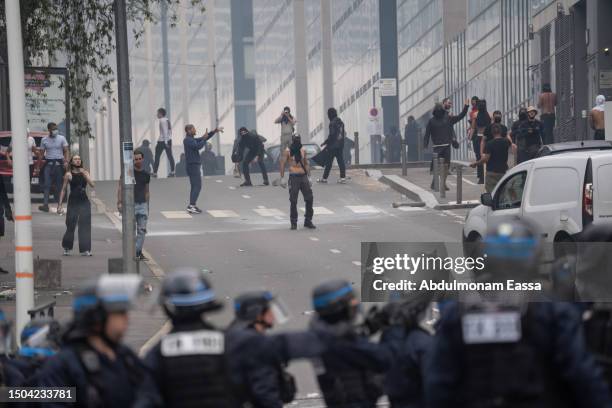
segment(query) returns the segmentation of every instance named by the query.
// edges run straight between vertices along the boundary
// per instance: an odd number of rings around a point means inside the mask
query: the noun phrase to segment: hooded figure
[[[442,104],[438,103],[434,106],[433,112],[433,116],[428,122],[424,138],[424,148],[428,147],[430,138],[432,141],[433,152],[438,154],[438,157],[444,158],[444,164],[441,170],[441,184],[446,190],[450,190],[446,185],[446,179],[450,163],[451,155],[450,146],[457,148],[459,147],[454,129],[449,120],[445,110]],[[431,189],[435,187],[432,179]]]
[[[327,179],[330,173],[334,157],[337,161],[340,172],[340,176],[339,183],[346,183],[346,177],[345,164],[343,154],[344,140],[346,136],[345,127],[343,122],[338,116],[336,109],[332,107],[327,110],[328,117],[330,121],[329,126],[329,134],[326,140],[322,144],[329,152],[329,158],[325,166],[325,169],[322,178],[318,179],[317,182],[322,183],[327,183]]]

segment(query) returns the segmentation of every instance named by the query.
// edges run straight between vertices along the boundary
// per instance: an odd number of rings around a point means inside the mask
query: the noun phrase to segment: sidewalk
[[[62,256],[61,240],[65,231],[65,217],[52,213],[40,213],[37,203],[32,206],[33,223],[33,258],[61,260],[61,290],[35,290],[35,306],[41,305],[50,301],[56,300],[55,315],[58,320],[65,322],[71,318],[73,293],[80,285],[108,272],[108,259],[122,257],[122,248],[121,235],[105,214],[100,212],[92,202],[92,257],[83,257],[79,255],[77,238],[72,256]],[[127,343],[137,351],[143,344],[159,330],[165,320],[162,312],[157,307],[153,314],[149,314],[150,305],[153,301],[146,294],[139,299],[131,318],[131,326],[126,339]],[[7,314],[8,318],[14,320],[15,316],[15,301],[10,290],[15,288],[14,243],[14,225],[7,222],[6,235],[0,239],[0,265],[9,271],[9,275],[0,275],[0,308]],[[141,262],[140,271],[143,280],[157,288],[160,284],[145,264]]]
[[[383,176],[381,181],[389,185],[397,191],[407,196],[410,200],[417,201],[424,201],[426,206],[433,208],[440,206],[445,208],[456,204],[457,196],[457,175],[455,170],[447,177],[447,184],[450,190],[446,192],[446,198],[442,199],[438,192],[434,192],[431,188],[432,176],[429,171],[429,167],[423,167],[419,168],[407,168],[407,176],[402,176],[401,169],[382,169],[381,171]],[[484,191],[484,185],[478,185],[475,169],[464,167],[462,175],[462,203],[471,206],[480,201],[480,196]]]

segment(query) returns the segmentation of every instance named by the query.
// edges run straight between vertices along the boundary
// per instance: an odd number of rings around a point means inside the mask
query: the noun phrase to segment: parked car
[[[587,151],[569,152],[550,155],[525,162],[509,170],[491,193],[481,194],[481,204],[468,212],[463,230],[464,253],[470,252],[474,249],[470,244],[481,240],[490,226],[508,217],[517,217],[526,219],[538,226],[546,243],[574,243],[580,241],[584,228],[590,224],[612,223],[612,151],[603,150],[599,151]],[[554,257],[563,255],[556,250],[575,249],[575,245],[554,245]]]
[[[13,170],[7,161],[6,154],[11,143],[12,135],[10,131],[0,131],[0,152],[4,154],[0,154],[0,175],[2,176],[8,193],[12,193],[13,189],[13,182],[12,178],[13,174]],[[34,161],[34,170],[30,181],[32,193],[39,193],[42,191],[39,178],[41,168],[45,161],[38,161],[36,155],[33,155]],[[34,138],[36,146],[40,147],[42,138],[48,133],[44,132],[30,132],[30,135]]]
[[[594,150],[612,150],[612,142],[604,140],[587,140],[583,141],[575,141],[556,143],[542,146],[537,155],[537,157],[542,157],[575,151]]]

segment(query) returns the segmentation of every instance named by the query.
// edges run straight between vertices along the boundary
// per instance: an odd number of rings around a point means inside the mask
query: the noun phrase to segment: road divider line
[[[138,354],[141,358],[145,357],[148,351],[154,347],[161,339],[165,335],[169,333],[172,327],[172,326],[169,320],[166,320],[160,329],[149,339],[143,344],[139,350]]]
[[[337,254],[341,253],[341,251],[337,249],[330,249],[330,253],[331,252],[335,254]]]

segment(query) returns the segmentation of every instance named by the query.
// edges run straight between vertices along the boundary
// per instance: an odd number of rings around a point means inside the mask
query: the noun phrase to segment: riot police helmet
[[[486,259],[485,264],[485,270],[491,278],[508,276],[521,277],[533,277],[539,265],[542,246],[537,228],[526,220],[517,218],[502,220],[491,227],[483,241],[483,255]]]
[[[50,317],[40,317],[32,320],[26,324],[21,333],[21,347],[18,354],[25,357],[48,357],[56,354],[60,347],[60,337],[61,327],[58,321]]]
[[[195,268],[179,268],[167,276],[163,281],[160,299],[161,304],[167,314],[174,322],[181,321],[187,322],[200,320],[203,313],[218,310],[222,308],[222,303],[217,300],[216,295],[210,283],[202,271]]]
[[[288,320],[288,312],[282,301],[277,297],[273,295],[270,291],[263,290],[261,291],[253,291],[244,293],[238,296],[234,301],[235,319],[232,326],[251,326],[258,322],[268,328],[272,326],[267,322],[262,320],[262,315],[270,310],[275,323],[282,324]]]
[[[350,283],[344,280],[333,280],[321,284],[315,287],[312,294],[313,307],[321,319],[330,323],[353,320],[356,314],[358,304],[352,287]]]
[[[97,280],[88,282],[77,293],[73,301],[73,320],[69,334],[69,338],[98,334],[104,336],[104,326],[110,313],[126,313],[131,309],[133,302],[141,287],[141,278],[136,275],[102,275]]]

